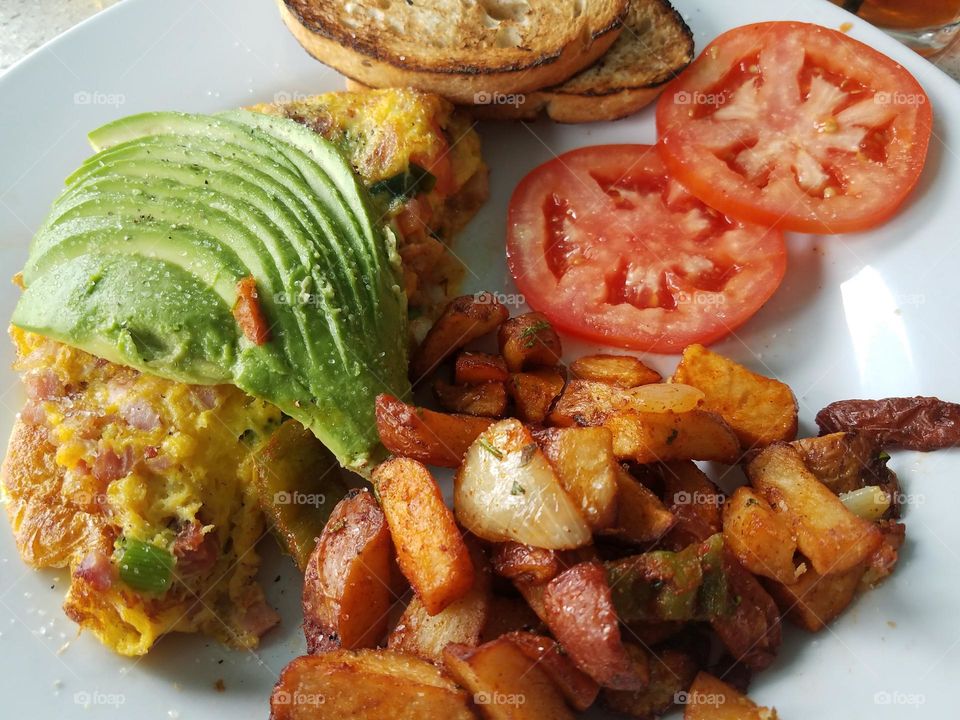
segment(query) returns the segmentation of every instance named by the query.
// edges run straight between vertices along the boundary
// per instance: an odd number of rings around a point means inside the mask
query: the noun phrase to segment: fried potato
[[[631,388],[622,388],[599,382],[583,380],[572,380],[567,385],[550,415],[551,424],[564,427],[576,425],[587,426],[601,425],[610,414],[620,411],[630,410],[638,412],[686,412],[697,408],[702,401],[703,393],[692,387],[676,384],[652,384]]]
[[[427,469],[417,461],[406,458],[395,458],[377,466],[372,476],[396,550],[399,567],[430,615],[435,615],[468,593],[474,584],[475,574],[469,551],[456,524],[452,511],[446,505],[439,487]]]
[[[621,355],[599,354],[582,357],[572,363],[570,369],[573,376],[579,379],[607,384],[623,388],[630,388],[648,384],[661,382],[662,378],[660,374],[647,366],[634,356]]]
[[[475,571],[475,582],[469,592],[434,615],[430,615],[418,596],[414,596],[388,638],[388,649],[412,654],[439,664],[442,660],[442,651],[450,642],[474,647],[479,643],[481,633],[488,622],[491,599],[491,571],[483,550],[475,542],[471,548],[471,557]]]
[[[644,688],[647,679],[638,673],[624,646],[605,571],[601,564],[594,562],[584,562],[573,567],[554,578],[547,586],[543,597],[547,624],[554,636],[577,666],[602,686],[625,690]]]
[[[535,442],[529,430],[517,419],[506,419],[498,422],[481,434],[469,449],[456,475],[454,485],[454,505],[457,519],[468,530],[480,538],[494,542],[512,541],[548,549],[571,549],[591,543],[591,531],[576,504],[565,491],[546,457]]]
[[[455,679],[472,694],[474,703],[487,720],[541,720],[548,718],[559,720],[573,720],[574,716],[565,703],[563,697],[546,672],[533,660],[528,657],[511,641],[501,638],[475,648],[459,645],[448,645],[443,654],[446,668]]]
[[[336,651],[321,655],[296,658],[284,668],[271,696],[271,720],[339,720],[344,717],[359,720],[422,720],[426,718],[441,718],[453,720],[475,720],[476,716],[470,706],[467,694],[434,665],[414,657],[385,650]]]
[[[388,610],[395,599],[391,590],[393,582],[392,574],[393,546],[385,517],[376,501],[367,490],[350,492],[334,509],[306,566],[303,591],[304,628],[309,653],[325,652],[339,648],[351,649],[376,646],[386,632]]]
[[[559,336],[543,314],[533,312],[514,317],[503,323],[498,330],[498,341],[500,352],[510,372],[519,372],[530,366],[548,367],[558,365],[562,356],[562,349]]]
[[[673,649],[664,649],[657,652],[656,657],[649,660],[650,680],[646,687],[633,691],[620,691],[605,689],[601,691],[601,698],[604,704],[613,710],[635,718],[646,720],[658,717],[671,708],[681,693],[687,689],[698,671],[697,663],[689,654]]]
[[[614,467],[617,486],[617,517],[612,527],[599,531],[602,536],[611,537],[631,543],[639,544],[656,541],[666,534],[676,524],[676,517],[668,510],[657,496],[618,464]]]
[[[508,401],[508,396],[506,386],[503,382],[489,381],[474,385],[453,385],[441,378],[434,383],[434,391],[442,407],[449,412],[458,413],[474,416],[497,418],[502,417],[506,412]]]
[[[493,420],[465,415],[450,415],[408,405],[391,395],[381,394],[376,398],[376,422],[381,441],[388,450],[396,455],[411,458],[430,465],[445,467],[458,467],[466,451],[478,436],[491,425]]]
[[[687,694],[683,720],[778,720],[776,711],[759,706],[730,685],[705,672],[700,672],[694,680]]]
[[[610,414],[604,421],[603,426],[609,429],[613,435],[614,453],[618,458],[640,463],[663,462],[674,460],[709,460],[731,464],[736,463],[740,456],[740,446],[735,435],[719,415],[701,410],[692,410],[684,413],[666,412],[637,412],[623,411]]]
[[[609,527],[617,521],[617,477],[618,465],[613,455],[612,436],[606,428],[551,428],[536,433],[535,438],[554,469],[564,489],[579,507],[588,524],[594,531]]]
[[[792,440],[796,435],[798,410],[796,400],[788,385],[752,372],[741,365],[698,344],[687,346],[671,381],[693,386],[705,392],[704,408],[720,415],[730,426],[744,449],[766,446],[774,442]]]
[[[542,424],[547,417],[553,404],[562,392],[566,381],[562,367],[544,367],[513,373],[507,385],[507,389],[514,401],[517,416],[524,422],[532,424]]]
[[[757,579],[739,564],[730,552],[726,551],[723,558],[723,567],[731,596],[739,600],[734,606],[732,613],[713,618],[710,624],[734,660],[755,671],[763,670],[773,662],[782,640],[780,614],[776,604]]]
[[[868,560],[865,574],[861,579],[860,585],[862,590],[869,590],[881,582],[892,573],[898,561],[899,551],[905,540],[906,527],[902,524],[891,520],[884,520],[879,523],[883,539],[881,544]]]
[[[797,546],[788,521],[782,514],[775,512],[767,501],[750,487],[745,486],[737,489],[723,509],[723,535],[725,544],[744,568],[755,574],[788,584],[796,581],[796,569],[793,559]]]
[[[810,567],[791,584],[785,584],[773,581],[766,582],[766,587],[789,620],[807,631],[816,632],[822,629],[848,607],[853,600],[865,571],[865,564],[862,563],[844,572],[823,576]]]
[[[596,699],[600,689],[595,681],[576,667],[558,643],[549,637],[528,632],[512,632],[504,637],[519,648],[523,654],[536,663],[554,682],[567,701],[574,709],[582,711],[590,707]]]
[[[664,540],[664,545],[670,549],[679,550],[692,544],[704,541],[722,530],[721,510],[725,497],[701,470],[692,461],[675,461],[658,466],[657,470],[663,484],[663,497],[668,510],[676,519],[676,523]]]
[[[497,574],[510,579],[525,578],[538,583],[544,583],[554,578],[562,569],[559,553],[554,550],[543,549],[511,541],[497,544],[494,548],[492,558],[493,567]]]
[[[506,382],[510,376],[502,356],[479,352],[470,352],[464,351],[456,358],[454,373],[455,383],[459,385],[476,385],[488,382]]]
[[[848,510],[834,493],[811,474],[796,449],[786,443],[778,443],[768,447],[751,460],[746,469],[751,484],[778,512],[783,513],[790,523],[791,533],[796,537],[799,550],[808,558],[816,571],[823,575],[844,573],[863,562],[874,552],[882,540],[880,531],[876,525],[858,517]]]
[[[486,622],[481,633],[480,642],[484,643],[498,638],[511,632],[529,632],[539,634],[546,632],[545,624],[522,597],[499,595],[492,595]]]
[[[491,296],[486,295],[481,299],[471,295],[458,297],[450,302],[431,328],[411,359],[410,375],[414,382],[419,382],[450,355],[474,340],[493,331],[510,316],[508,310]]]

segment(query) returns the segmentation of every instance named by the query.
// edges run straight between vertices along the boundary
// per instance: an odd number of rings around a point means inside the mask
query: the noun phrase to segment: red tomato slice
[[[656,108],[660,150],[667,167],[695,196],[732,217],[795,231],[828,234],[863,230],[883,222],[895,212],[918,181],[926,156],[933,123],[929,99],[917,81],[901,66],[875,50],[837,31],[805,23],[773,22],[740,27],[717,38],[685,72],[665,90]]]
[[[703,204],[669,176],[653,145],[609,145],[583,148],[565,154],[533,170],[517,185],[509,205],[507,260],[517,286],[532,307],[544,313],[554,325],[570,333],[607,344],[656,352],[677,352],[693,342],[708,343],[726,335],[753,315],[777,289],[786,270],[786,252],[780,231],[733,221]]]

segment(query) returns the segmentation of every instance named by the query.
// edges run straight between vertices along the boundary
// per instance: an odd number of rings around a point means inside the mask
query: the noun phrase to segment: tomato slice
[[[741,27],[718,37],[664,93],[657,106],[658,145],[667,167],[693,194],[731,217],[801,232],[829,234],[862,230],[883,222],[897,210],[919,179],[925,160],[932,128],[932,112],[928,96],[909,72],[886,56],[839,32],[816,25],[791,22],[770,22]]]
[[[753,315],[776,292],[786,269],[786,249],[780,231],[729,220],[693,196],[669,176],[653,145],[609,145],[588,147],[569,152],[531,171],[516,188],[509,204],[507,251],[509,266],[517,287],[532,307],[544,313],[559,329],[599,342],[652,352],[675,353],[693,342],[708,343],[726,335]]]

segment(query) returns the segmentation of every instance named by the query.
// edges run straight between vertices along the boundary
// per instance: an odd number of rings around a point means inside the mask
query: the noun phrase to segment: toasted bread
[[[475,116],[487,119],[532,120],[542,113],[559,122],[570,123],[615,120],[635,113],[656,99],[665,85],[692,62],[694,55],[693,33],[667,0],[631,0],[622,32],[610,50],[593,65],[560,85],[514,98],[515,102],[498,102],[495,96],[489,104],[477,105],[473,108]]]
[[[562,83],[601,57],[619,36],[629,0],[476,0],[472,3],[448,0],[425,3],[418,0],[350,0],[336,3],[317,0],[277,0],[283,20],[297,39],[311,55],[356,81],[371,87],[413,87],[442,95],[461,104],[473,104],[475,97],[522,93]]]

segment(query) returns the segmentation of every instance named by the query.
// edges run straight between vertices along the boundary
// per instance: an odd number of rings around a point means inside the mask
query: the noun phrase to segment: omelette
[[[168,632],[200,632],[233,647],[252,648],[280,618],[268,605],[256,578],[259,562],[256,544],[270,529],[262,511],[271,500],[260,495],[249,462],[290,417],[273,403],[245,393],[233,384],[193,384],[110,361],[73,345],[14,325],[10,331],[27,400],[16,421],[2,469],[3,494],[17,546],[24,563],[37,568],[64,568],[71,574],[63,610],[74,621],[120,655],[141,656]],[[254,106],[255,113],[291,119],[332,141],[369,191],[379,214],[392,229],[402,266],[403,289],[411,308],[428,315],[456,283],[458,267],[447,251],[447,243],[485,201],[487,173],[470,119],[439,97],[403,89],[325,94],[291,103]]]

